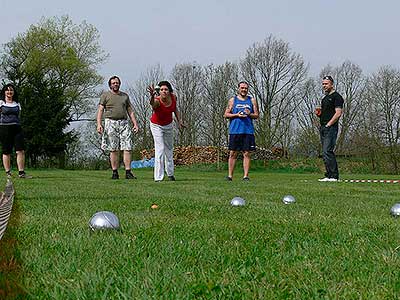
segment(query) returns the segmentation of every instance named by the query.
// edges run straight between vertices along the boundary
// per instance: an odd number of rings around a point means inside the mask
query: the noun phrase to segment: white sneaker
[[[326,178],[318,179],[319,182],[338,182],[338,179],[334,178],[330,178],[324,177]]]
[[[324,177],[326,178],[318,179],[319,182],[326,182],[330,181],[330,178]]]

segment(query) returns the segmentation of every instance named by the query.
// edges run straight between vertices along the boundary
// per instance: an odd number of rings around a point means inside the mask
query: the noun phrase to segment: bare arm
[[[183,123],[182,119],[180,118],[180,114],[177,108],[174,112],[175,117],[178,124],[180,128],[184,128],[186,127]]]
[[[232,99],[229,99],[228,104],[225,111],[224,116],[224,118],[229,118],[240,117],[240,114],[238,113],[235,114],[231,113],[232,111],[234,100],[234,98],[230,98]]]
[[[258,119],[259,115],[257,100],[256,102],[255,98],[252,98],[251,100],[253,107],[253,113],[249,113],[248,116],[253,119]]]
[[[328,127],[334,125],[338,120],[342,114],[342,108],[338,107],[335,108],[335,113],[331,119],[326,125]]]
[[[150,104],[152,107],[154,109],[160,106],[159,100],[155,99],[153,95],[150,99]]]
[[[103,132],[102,121],[102,117],[104,109],[104,106],[100,104],[99,104],[96,118],[97,122],[97,132],[100,134],[104,133]]]
[[[127,110],[128,110],[128,114],[130,118],[133,125],[133,131],[137,133],[139,129],[135,115],[131,106],[129,106]]]

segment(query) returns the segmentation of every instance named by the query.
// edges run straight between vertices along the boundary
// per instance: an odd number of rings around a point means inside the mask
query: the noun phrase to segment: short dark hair
[[[18,102],[18,94],[14,85],[10,83],[5,85],[4,85],[1,91],[1,95],[0,96],[1,100],[5,100],[5,92],[10,88],[12,88],[14,92],[13,99],[13,101]]]
[[[249,85],[247,81],[241,81],[238,83],[238,86],[239,88],[241,84],[246,84],[248,87]]]
[[[329,75],[325,76],[323,76],[323,80],[328,80],[332,82],[333,84],[334,82],[333,77]]]
[[[111,80],[116,79],[118,79],[120,85],[121,83],[121,81],[119,77],[117,76],[112,76],[108,81],[108,86],[111,87]]]
[[[159,87],[163,86],[167,86],[168,89],[170,93],[173,93],[173,89],[171,84],[167,81],[160,81],[158,84]]]

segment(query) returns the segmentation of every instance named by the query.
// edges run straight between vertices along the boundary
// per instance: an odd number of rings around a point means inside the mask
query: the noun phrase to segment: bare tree
[[[217,66],[211,65],[204,68],[204,78],[202,82],[203,92],[202,97],[203,117],[202,129],[201,134],[202,138],[206,144],[219,147],[223,146],[227,146],[228,142],[227,128],[228,122],[223,117],[224,112],[229,98],[235,93],[238,80],[238,69],[236,65],[227,61],[225,64]]]
[[[320,91],[319,84],[314,78],[310,78],[300,85],[298,94],[300,99],[299,104],[296,110],[296,149],[299,154],[308,155],[318,155],[320,147],[319,134],[319,122],[318,118],[314,113],[316,106],[320,104]]]
[[[244,78],[249,84],[259,104],[260,112],[260,117],[255,127],[258,144],[262,146],[269,147],[276,145],[283,145],[292,139],[287,135],[291,133],[290,129],[293,125],[294,113],[299,101],[298,92],[298,87],[305,79],[308,67],[305,64],[301,56],[291,51],[289,44],[272,36],[270,36],[261,43],[256,43],[248,49],[245,57],[241,63],[241,72]]]
[[[365,157],[371,162],[372,170],[377,171],[382,167],[387,172],[385,155],[383,150],[385,147],[384,139],[382,138],[383,134],[383,124],[382,119],[380,116],[379,109],[372,98],[368,96],[368,87],[363,94],[365,100],[363,103],[363,107],[360,111],[359,116],[358,125],[354,130],[351,135],[350,145],[351,153],[359,157]]]
[[[147,91],[147,87],[152,84],[156,85],[160,81],[164,79],[164,74],[162,69],[159,64],[152,67],[148,68],[146,72],[141,75],[139,79],[134,82],[132,86],[129,86],[127,91],[131,96],[131,101],[134,107],[134,110],[140,130],[138,134],[135,137],[135,146],[139,149],[148,149],[152,147],[153,141],[150,129],[149,121],[152,111],[152,109],[149,103],[149,95]]]
[[[327,66],[321,71],[321,78],[325,75],[332,75],[335,79],[336,83],[335,84],[336,89],[343,97],[345,101],[343,109],[343,114],[340,120],[340,131],[336,147],[338,152],[348,152],[352,150],[345,146],[350,145],[348,142],[354,132],[355,128],[358,124],[355,120],[359,120],[360,114],[360,107],[364,99],[362,95],[365,87],[365,78],[362,73],[362,69],[357,65],[347,60],[344,63],[337,67]]]
[[[177,96],[177,105],[183,121],[187,128],[178,130],[178,145],[195,145],[199,142],[200,138],[199,134],[201,125],[204,117],[199,104],[201,100],[202,85],[198,83],[202,81],[202,68],[197,64],[192,64],[187,63],[183,64],[178,64],[173,68],[171,76],[171,81]]]
[[[399,70],[389,66],[384,66],[371,76],[368,81],[366,87],[367,91],[366,95],[370,109],[371,114],[367,116],[369,124],[374,126],[374,132],[380,130],[381,138],[388,147],[389,156],[396,174],[399,170],[399,166],[398,159],[400,152],[399,146],[400,132],[400,72]]]

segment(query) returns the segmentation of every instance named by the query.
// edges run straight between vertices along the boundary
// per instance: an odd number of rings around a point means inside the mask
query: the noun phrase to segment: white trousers
[[[163,126],[155,124],[150,121],[150,128],[153,136],[154,142],[155,151],[154,174],[154,180],[157,181],[163,180],[164,176],[164,172],[165,170],[168,176],[173,176],[174,174],[173,148],[174,144],[173,131],[173,123]]]

